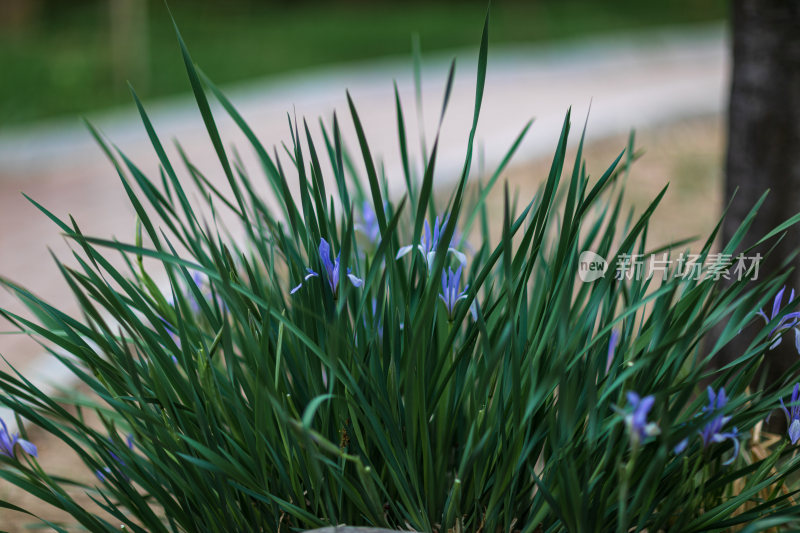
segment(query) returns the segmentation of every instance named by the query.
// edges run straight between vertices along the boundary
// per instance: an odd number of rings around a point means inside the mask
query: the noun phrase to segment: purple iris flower
[[[800,438],[800,382],[794,386],[788,410],[785,405],[782,398],[780,400],[781,406],[786,417],[788,428],[788,435],[792,444],[796,444]]]
[[[800,312],[791,312],[782,317],[780,321],[770,330],[769,339],[772,341],[768,349],[772,350],[781,344],[781,334],[785,331],[791,329],[795,329],[795,348],[800,354],[800,328],[797,327],[800,325]],[[771,314],[769,317],[761,308],[757,313],[768,324],[780,314],[783,295],[785,291],[784,286],[777,294],[774,300]],[[792,289],[789,299],[790,302],[795,299],[795,291]]]
[[[685,450],[688,445],[688,438],[685,438],[677,444],[673,449],[673,452],[677,455],[681,453]]]
[[[429,271],[433,268],[436,250],[438,249],[440,239],[444,234],[449,218],[446,216],[440,227],[439,217],[437,215],[432,232],[427,219],[424,223],[424,233],[417,248],[426,260]],[[466,264],[466,255],[454,248],[450,247],[448,242],[447,253],[453,254],[458,260],[462,266]],[[414,244],[400,247],[395,259],[398,259],[408,254],[414,248]]]
[[[647,422],[647,417],[654,404],[655,398],[651,395],[641,398],[636,392],[630,391],[625,394],[632,411],[624,416],[624,420],[629,429],[631,436],[637,443],[648,437],[658,435],[661,431],[655,422]]]
[[[110,474],[112,472],[111,468],[107,466],[102,469],[95,471],[95,474],[101,482],[105,483],[106,479],[106,474]],[[117,455],[113,451],[109,450],[109,453],[114,460],[118,465],[123,467],[126,466],[125,462]],[[129,449],[133,451],[134,445],[134,438],[133,434],[129,434],[126,438],[126,444]],[[129,478],[124,474],[122,474],[122,477],[127,480]],[[114,443],[109,438],[109,442]]]
[[[452,269],[448,267],[447,272],[442,271],[442,292],[439,296],[444,303],[446,309],[448,314],[448,318],[451,322],[454,317],[454,312],[457,302],[467,298],[466,287],[463,291],[459,291],[461,277],[463,267],[460,265],[455,274]]]
[[[370,202],[364,201],[362,204],[362,214],[363,224],[361,223],[355,225],[355,229],[362,232],[371,242],[375,243],[379,240],[380,234],[380,230],[376,214]]]
[[[340,277],[340,254],[336,256],[335,260],[331,262],[331,248],[329,243],[322,237],[319,246],[319,253],[320,259],[325,270],[325,277],[335,298],[338,296],[338,292]],[[352,274],[348,267],[347,277],[355,287],[361,287],[364,281]],[[318,277],[321,275],[307,267],[308,274],[304,278],[304,282],[313,277]],[[303,285],[302,281],[298,286],[294,287],[290,292],[291,295],[298,291]]]
[[[616,329],[612,329],[611,332],[608,349],[606,365],[606,373],[608,373],[614,357],[616,348],[618,346],[620,338],[620,331]]]
[[[711,443],[719,443],[727,440],[731,440],[734,446],[734,454],[729,460],[723,463],[725,465],[732,463],[739,453],[738,429],[734,427],[732,431],[727,432],[723,432],[723,426],[732,418],[721,414],[717,414],[700,432],[703,441],[704,447],[708,447]],[[707,388],[709,404],[703,408],[703,413],[707,415],[712,415],[723,409],[727,403],[727,399],[724,388],[722,386],[717,394],[710,386]]]
[[[15,446],[18,444],[22,450],[30,456],[37,457],[38,455],[37,447],[29,441],[20,438],[18,433],[11,435],[4,421],[0,417],[0,425],[3,425],[0,429],[0,454],[4,455],[11,458],[15,458]]]

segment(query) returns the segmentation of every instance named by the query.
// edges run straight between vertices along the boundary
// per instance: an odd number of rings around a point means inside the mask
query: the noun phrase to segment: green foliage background
[[[421,2],[389,1],[303,1],[299,2],[173,0],[169,4],[197,60],[217,83],[222,84],[331,64],[390,56],[407,56],[411,34],[417,34],[425,51],[474,46],[474,21],[481,17],[487,3],[478,0]],[[185,93],[186,87],[170,24],[165,19],[161,0],[148,0],[144,71],[136,72],[132,65],[116,65],[111,48],[108,0],[43,1],[37,15],[24,25],[0,26],[0,127],[37,119],[92,111],[129,102],[125,79],[134,79],[142,98]],[[639,2],[628,0],[548,0],[544,1],[498,1],[493,7],[492,30],[496,43],[524,44],[664,26],[722,21],[727,13],[724,0],[681,0],[663,3]]]

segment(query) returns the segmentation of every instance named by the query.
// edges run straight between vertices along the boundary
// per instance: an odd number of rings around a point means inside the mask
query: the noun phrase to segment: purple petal
[[[774,319],[779,313],[783,295],[785,290],[785,285],[777,294],[774,301],[773,306],[771,318]]]
[[[202,287],[204,283],[204,278],[203,274],[197,271],[194,271],[191,276],[193,281],[198,288]]]
[[[636,392],[632,391],[629,391],[626,393],[626,397],[628,401],[635,410],[637,408],[640,401],[640,397],[639,396]]]
[[[369,202],[366,200],[362,202],[362,216],[364,223],[356,225],[356,228],[363,232],[371,241],[376,242],[380,236],[380,229],[377,220],[376,213]]]
[[[796,350],[800,355],[800,328],[795,327],[794,329],[795,333],[795,346]]]
[[[788,424],[789,424],[791,419],[789,410],[786,407],[784,403],[782,398],[779,398],[782,410],[783,410],[786,417],[787,423]]]
[[[653,395],[649,395],[641,399],[638,408],[645,416],[649,412],[654,404],[655,399]]]
[[[315,272],[309,268],[307,268],[308,274],[303,278],[304,282],[313,277],[318,277],[319,275]],[[300,284],[295,287],[290,291],[290,295],[295,293],[303,286],[303,282],[300,283]]]
[[[613,361],[613,359],[615,354],[616,348],[619,342],[620,334],[619,330],[612,328],[609,342],[606,365],[606,372],[607,374]]]
[[[352,274],[348,273],[347,276],[348,278],[355,287],[361,287],[363,284],[363,280],[359,278]]]
[[[429,271],[433,269],[436,253],[435,251],[431,251],[426,254],[426,261],[427,267]]]
[[[7,434],[0,434],[0,454],[5,455],[9,457],[13,457],[13,442]]]
[[[14,442],[11,437],[9,433],[6,425],[4,421],[0,417],[0,425],[2,425],[2,429],[0,429],[0,454],[6,455],[13,458],[13,452]]]
[[[466,263],[466,255],[459,251],[453,248],[448,248],[448,252],[454,255],[461,265],[464,266]]]
[[[322,263],[326,271],[328,279],[332,279],[333,272],[334,268],[334,264],[331,260],[331,249],[329,243],[323,238],[321,237],[319,247],[319,255]]]
[[[782,317],[778,324],[772,331],[779,331],[789,329],[795,326],[800,318],[800,312],[792,312],[788,313]]]
[[[724,387],[720,387],[719,391],[717,395],[717,399],[716,408],[719,409],[723,408],[727,404],[727,400],[725,391]]]
[[[724,465],[729,465],[737,458],[739,453],[740,445],[739,441],[737,437],[737,431],[735,427],[733,431],[734,432],[721,434],[718,436],[724,437],[729,440],[731,440],[734,445],[734,452],[730,459],[722,463]]]
[[[424,241],[422,244],[424,247],[426,253],[430,252],[433,244],[431,238],[431,231],[429,223],[428,223],[427,218],[424,222]]]
[[[643,431],[647,423],[647,417],[649,412],[654,404],[654,396],[650,395],[641,399],[633,414],[634,423],[639,431]]]
[[[36,446],[32,443],[26,440],[22,439],[18,439],[17,442],[23,450],[27,454],[34,457],[38,457],[38,451]]]
[[[712,410],[714,408],[716,399],[716,395],[710,385],[707,388],[707,392],[709,400],[709,406]]]
[[[800,438],[800,420],[794,419],[790,425],[788,429],[788,435],[792,444],[796,444]]]
[[[469,310],[472,316],[473,320],[477,322],[478,317],[477,310],[477,301],[473,300],[472,304],[470,305]]]
[[[331,287],[332,292],[336,293],[338,289],[340,274],[340,253],[335,259],[332,270],[328,272],[328,276],[329,284]]]
[[[463,265],[459,265],[459,266],[455,273],[455,279],[452,285],[453,289],[457,293],[460,286],[461,277],[462,275]]]
[[[396,260],[406,255],[413,249],[413,245],[408,245],[400,248],[395,258]]]
[[[676,455],[681,453],[685,450],[688,445],[688,438],[685,438],[677,444],[674,448],[673,451]]]

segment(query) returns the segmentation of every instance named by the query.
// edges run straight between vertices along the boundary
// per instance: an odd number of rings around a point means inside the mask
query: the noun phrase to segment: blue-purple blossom
[[[673,449],[673,452],[677,455],[681,453],[685,450],[688,445],[688,438],[685,438],[677,444]]]
[[[792,329],[795,331],[795,349],[800,353],[800,318],[800,312],[791,312],[784,315],[781,319],[771,330],[769,336],[770,344],[769,349],[772,350],[781,344],[781,334],[785,331]],[[764,319],[767,325],[780,315],[785,286],[777,294],[774,300],[771,315],[768,315],[761,309],[756,313]],[[795,299],[795,292],[792,288],[789,299],[789,303]]]
[[[424,223],[424,232],[421,237],[421,241],[417,248],[426,260],[427,268],[432,270],[435,259],[435,255],[438,248],[440,239],[444,234],[449,218],[446,216],[440,227],[439,217],[437,215],[432,232],[427,219]],[[466,264],[466,256],[461,252],[449,246],[448,242],[447,253],[453,254],[458,260],[462,266]],[[395,259],[398,259],[408,254],[414,248],[414,244],[400,247]]]
[[[734,453],[730,459],[722,464],[726,465],[732,463],[738,455],[739,450],[738,432],[736,426],[730,431],[723,431],[723,427],[729,421],[731,417],[718,414],[727,404],[727,399],[724,387],[721,387],[716,394],[710,386],[707,389],[709,404],[703,408],[703,413],[707,416],[715,415],[700,432],[703,442],[704,447],[707,447],[713,443],[719,443],[729,439],[734,444]]]
[[[648,437],[657,435],[661,432],[656,422],[648,422],[647,417],[654,404],[655,398],[651,395],[641,398],[636,392],[630,391],[626,393],[626,397],[631,409],[629,413],[625,415],[624,419],[632,437],[637,443]]]
[[[338,296],[339,283],[340,279],[340,254],[337,255],[334,261],[331,261],[331,248],[329,243],[323,238],[321,238],[318,250],[321,262],[325,270],[324,274],[327,281],[335,298]],[[361,287],[364,281],[352,274],[348,267],[347,277],[355,287]],[[314,271],[310,268],[306,268],[308,273],[304,278],[304,282],[313,277],[320,277],[320,274]],[[296,292],[303,286],[302,282],[291,290],[290,295]]]
[[[95,473],[96,477],[103,483],[106,481],[106,474],[110,474],[112,471],[110,467],[107,466],[102,469],[96,470]],[[126,465],[124,461],[117,455],[113,451],[109,450],[110,455],[119,466],[125,467]],[[134,438],[133,434],[129,434],[126,438],[126,444],[129,449],[133,451],[134,445]],[[129,478],[124,474],[122,474],[122,477],[127,480]],[[114,443],[109,438],[109,442]]]
[[[0,429],[0,454],[11,458],[15,458],[15,446],[19,445],[25,453],[34,457],[38,456],[37,446],[28,441],[20,438],[18,433],[11,435],[4,421],[0,417],[0,425],[2,426]]]
[[[362,204],[362,208],[361,212],[363,223],[357,223],[354,228],[364,234],[371,242],[376,243],[380,237],[380,230],[376,214],[370,202],[365,200]]]
[[[453,269],[448,267],[446,272],[442,271],[442,292],[439,296],[444,303],[448,315],[448,319],[452,321],[454,317],[454,311],[458,301],[468,298],[466,293],[467,287],[462,291],[459,290],[463,266],[460,266],[454,274]]]
[[[620,337],[620,331],[616,329],[612,329],[609,342],[607,356],[605,372],[606,371],[607,374],[612,364],[616,349],[619,343]]]
[[[800,383],[798,383],[794,386],[788,410],[781,397],[780,403],[786,417],[788,429],[788,435],[790,440],[793,445],[797,443],[800,438]]]

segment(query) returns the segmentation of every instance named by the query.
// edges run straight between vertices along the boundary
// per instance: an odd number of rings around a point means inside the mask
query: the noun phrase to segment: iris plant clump
[[[182,58],[219,166],[203,168],[168,154],[142,102],[133,95],[160,170],[150,176],[90,125],[136,211],[134,242],[91,236],[34,202],[74,246],[74,257],[58,265],[80,308],[67,313],[7,279],[0,280],[31,312],[0,311],[19,331],[32,336],[84,386],[52,396],[10,369],[0,367],[0,404],[16,413],[24,439],[3,425],[0,434],[0,479],[62,511],[57,524],[43,511],[0,500],[0,512],[30,511],[56,530],[162,532],[294,531],[345,523],[432,532],[645,531],[693,532],[797,526],[798,385],[785,409],[790,439],[766,440],[761,422],[800,379],[800,359],[766,390],[755,379],[782,332],[797,326],[798,313],[781,302],[788,271],[722,282],[719,275],[649,279],[611,274],[585,284],[577,277],[581,253],[588,249],[607,260],[686,246],[656,247],[647,242],[648,227],[665,189],[640,213],[624,213],[624,175],[635,179],[634,137],[600,175],[587,175],[582,133],[573,153],[568,150],[572,121],[568,110],[549,167],[535,194],[497,193],[497,185],[531,124],[525,124],[498,168],[479,176],[472,166],[488,56],[488,18],[479,51],[473,115],[462,168],[451,191],[441,186],[436,168],[438,145],[408,131],[398,89],[394,104],[401,168],[377,165],[355,103],[318,122],[293,120],[285,152],[264,147],[231,101],[196,67],[179,35]],[[756,311],[772,298],[776,302],[764,330],[741,356],[725,366],[715,364],[715,353],[756,320]],[[42,437],[58,441],[79,460],[83,476],[40,465],[34,443]],[[211,97],[241,130],[258,162],[254,171],[220,135]],[[735,237],[718,251],[730,255],[739,249],[762,197]],[[703,264],[718,240],[714,234],[693,246]],[[454,77],[454,63],[445,86],[440,118],[446,114]],[[342,122],[354,128],[353,152],[345,146]],[[389,180],[405,182],[404,194],[389,195]],[[774,239],[800,219],[796,216],[771,234]],[[409,149],[420,141],[420,159]]]

